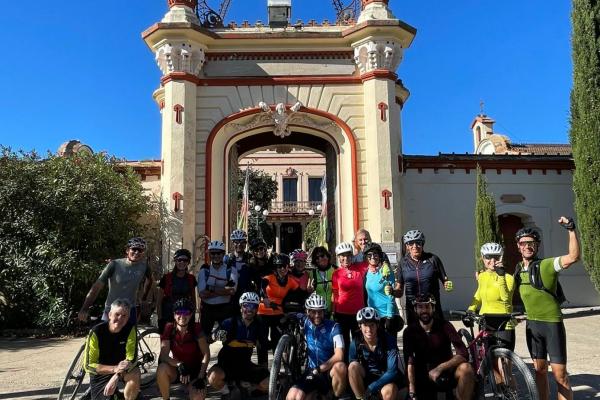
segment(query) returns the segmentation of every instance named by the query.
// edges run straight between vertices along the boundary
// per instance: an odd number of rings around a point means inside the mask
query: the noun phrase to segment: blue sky
[[[404,154],[436,154],[440,152],[473,152],[470,123],[479,110],[480,100],[485,101],[485,112],[497,121],[496,130],[509,136],[515,142],[567,143],[569,127],[569,96],[572,70],[570,50],[570,0],[511,0],[411,1],[389,0],[395,16],[418,29],[413,46],[406,51],[398,74],[412,94],[402,113]],[[3,60],[0,64],[0,122],[0,144],[18,149],[55,150],[67,139],[78,139],[94,148],[133,160],[160,158],[160,114],[150,95],[158,87],[160,75],[152,54],[141,39],[140,33],[162,17],[167,9],[166,0],[47,1],[34,0],[4,2],[0,16],[0,31],[4,37]],[[334,19],[332,3],[326,0],[293,0],[292,19]],[[266,0],[233,0],[226,21],[266,20]],[[208,1],[217,8],[218,1]]]

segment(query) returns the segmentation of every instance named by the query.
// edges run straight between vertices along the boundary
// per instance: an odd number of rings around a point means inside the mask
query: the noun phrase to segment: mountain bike
[[[530,370],[522,359],[515,353],[509,349],[493,344],[494,332],[504,330],[507,324],[516,317],[519,313],[505,314],[489,314],[479,315],[462,311],[450,311],[451,315],[461,316],[469,330],[462,328],[458,332],[467,347],[469,354],[469,361],[476,373],[479,398],[510,399],[521,399],[538,400],[539,398],[534,378]],[[472,322],[477,323],[479,330],[475,337]]]
[[[289,389],[302,375],[306,369],[307,361],[307,347],[303,327],[301,321],[297,317],[297,313],[287,313],[282,323],[282,335],[275,349],[269,380],[269,387],[268,400],[284,400]]]
[[[160,353],[160,335],[158,329],[154,327],[141,327],[136,327],[138,337],[137,364],[140,369],[141,375],[141,388],[143,389],[152,385],[156,379],[156,370],[158,366],[158,361]],[[60,389],[57,400],[89,400],[91,396],[89,384],[89,376],[84,369],[85,357],[85,342],[79,349],[69,367]],[[99,317],[91,317],[90,322],[97,322]]]

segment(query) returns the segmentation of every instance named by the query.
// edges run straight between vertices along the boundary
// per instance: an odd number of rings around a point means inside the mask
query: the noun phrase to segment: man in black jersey
[[[132,400],[137,398],[140,387],[140,372],[135,362],[137,349],[137,332],[133,322],[128,322],[131,306],[127,299],[117,299],[112,302],[108,316],[108,321],[104,321],[92,328],[86,341],[85,356],[85,369],[90,375],[91,400],[109,400],[115,399],[118,380],[125,382],[124,396],[126,400]]]

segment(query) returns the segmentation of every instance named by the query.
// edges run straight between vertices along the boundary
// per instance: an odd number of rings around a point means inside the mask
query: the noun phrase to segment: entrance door
[[[287,254],[291,253],[295,249],[301,248],[302,238],[301,223],[282,223],[280,231],[281,238],[280,247],[281,252]]]
[[[508,273],[513,274],[517,263],[521,260],[521,256],[517,248],[515,237],[516,232],[523,227],[523,224],[521,218],[517,216],[509,214],[504,214],[499,216],[500,229],[503,237],[504,249],[503,263]],[[522,307],[522,302],[519,291],[515,290],[513,297],[513,304],[516,307]]]

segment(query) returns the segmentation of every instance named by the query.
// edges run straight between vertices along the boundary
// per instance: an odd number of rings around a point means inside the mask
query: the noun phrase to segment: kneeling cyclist
[[[308,365],[305,374],[289,391],[286,400],[303,400],[317,391],[325,396],[332,388],[335,396],[340,397],[346,388],[347,368],[343,361],[344,347],[344,341],[338,324],[333,321],[324,318],[327,305],[324,298],[313,292],[305,302],[306,315],[298,314],[300,321],[303,326],[307,344]]]
[[[210,386],[217,390],[223,390],[226,382],[246,381],[252,384],[258,384],[257,389],[262,392],[268,392],[268,380],[270,373],[267,368],[254,364],[251,360],[254,348],[259,344],[266,347],[266,331],[256,318],[257,311],[260,300],[257,294],[253,292],[247,292],[242,294],[239,300],[241,315],[226,319],[220,325],[215,334],[215,340],[223,341],[223,348],[219,351],[217,364],[210,369],[208,379]]]
[[[380,397],[384,400],[392,400],[396,399],[400,387],[404,386],[404,380],[399,370],[398,363],[398,357],[399,353],[397,345],[396,338],[379,329],[380,318],[376,310],[371,307],[365,307],[358,311],[356,317],[360,330],[360,335],[352,340],[349,351],[349,360],[348,373],[350,385],[356,399],[368,399]]]

